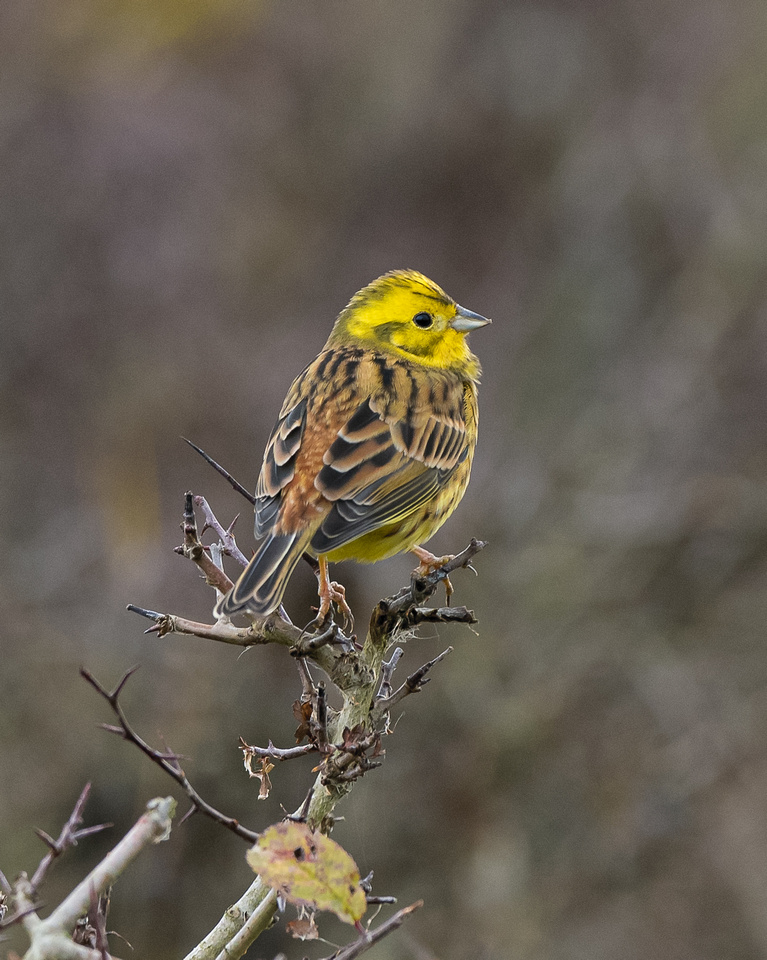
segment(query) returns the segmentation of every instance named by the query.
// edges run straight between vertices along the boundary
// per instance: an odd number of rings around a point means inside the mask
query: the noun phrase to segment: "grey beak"
[[[462,333],[467,333],[491,323],[491,320],[457,305],[456,311],[456,315],[449,325],[455,330]]]

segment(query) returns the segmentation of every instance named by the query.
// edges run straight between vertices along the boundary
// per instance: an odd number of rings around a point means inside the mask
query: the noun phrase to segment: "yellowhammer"
[[[340,314],[322,352],[291,385],[266,449],[256,491],[255,516],[256,553],[234,586],[218,605],[216,614],[229,616],[245,610],[261,616],[278,609],[291,573],[304,553],[319,560],[319,622],[325,621],[335,601],[348,613],[342,587],[329,581],[327,562],[346,559],[371,562],[412,550],[426,569],[439,561],[421,547],[448,518],[466,492],[477,436],[479,363],[468,347],[465,335],[491,321],[458,305],[436,284],[414,270],[388,272],[358,292]]]

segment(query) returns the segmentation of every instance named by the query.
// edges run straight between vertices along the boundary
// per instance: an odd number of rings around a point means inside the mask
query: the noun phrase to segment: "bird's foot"
[[[342,617],[342,626],[345,631],[351,632],[354,624],[354,618],[345,596],[345,587],[337,582],[326,579],[320,582],[319,591],[320,604],[317,610],[317,615],[309,626],[320,631],[333,620],[333,605],[335,605]]]
[[[427,550],[421,547],[415,547],[410,550],[419,559],[419,565],[414,572],[414,576],[421,577],[427,576],[438,570],[447,563],[455,558],[450,554],[439,557],[434,555]],[[449,606],[454,589],[449,577],[444,577],[444,584],[446,592],[446,602]]]
[[[327,625],[334,623],[333,612],[334,604],[342,616],[343,629],[351,633],[354,623],[352,612],[346,600],[344,587],[340,583],[330,580],[328,573],[329,569],[327,559],[321,555],[318,559],[317,567],[319,606],[317,610],[317,615],[305,629],[322,632]]]

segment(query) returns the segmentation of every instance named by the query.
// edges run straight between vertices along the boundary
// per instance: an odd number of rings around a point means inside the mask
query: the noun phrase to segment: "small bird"
[[[384,274],[356,293],[339,315],[322,352],[293,382],[268,442],[256,490],[255,519],[256,552],[232,589],[217,603],[216,616],[229,616],[245,610],[262,617],[278,609],[292,572],[304,554],[317,561],[320,603],[315,625],[326,623],[335,602],[347,618],[351,617],[342,586],[329,580],[328,561],[351,560],[374,562],[407,551],[415,553],[424,574],[444,561],[421,548],[455,510],[467,487],[477,438],[479,362],[467,345],[466,335],[492,321],[458,305],[435,283],[414,270],[397,270]]]

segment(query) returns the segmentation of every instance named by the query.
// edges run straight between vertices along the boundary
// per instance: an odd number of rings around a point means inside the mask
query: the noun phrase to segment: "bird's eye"
[[[428,312],[420,312],[413,317],[413,322],[420,328],[425,329],[430,327],[433,322],[433,318]]]

